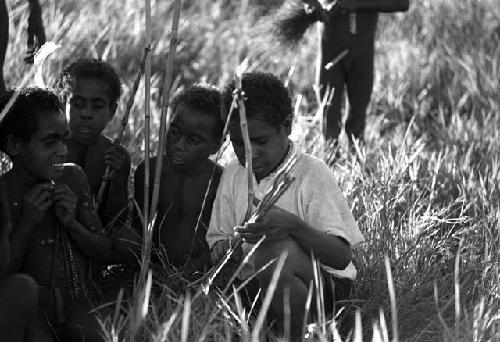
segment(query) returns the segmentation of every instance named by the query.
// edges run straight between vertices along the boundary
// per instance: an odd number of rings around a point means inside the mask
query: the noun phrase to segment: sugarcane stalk
[[[153,218],[156,212],[158,203],[161,177],[162,170],[166,135],[167,133],[167,122],[171,122],[167,118],[171,89],[173,81],[173,67],[175,58],[177,43],[177,34],[181,8],[182,0],[176,0],[174,7],[174,11],[171,31],[169,52],[166,66],[164,87],[162,97],[162,108],[161,112],[159,137],[158,152],[156,162],[155,173],[150,211],[150,217]]]
[[[145,62],[145,111],[144,130],[145,140],[144,163],[145,174],[144,175],[144,199],[143,214],[144,220],[143,231],[144,241],[149,241],[149,207],[150,195],[149,191],[150,187],[150,129],[151,107],[150,108],[151,95],[151,56],[149,53]],[[145,11],[146,33],[146,46],[151,50],[152,38],[151,13],[151,0],[145,0]],[[145,249],[143,245],[142,252],[144,253]]]
[[[114,141],[114,144],[120,144],[123,137],[124,132],[127,125],[131,110],[134,103],[135,98],[144,69],[145,61],[149,53],[149,48],[147,45],[144,50],[136,76],[131,91],[121,123],[118,133]],[[96,203],[98,209],[102,203],[103,197],[111,176],[111,167],[108,165],[105,170],[105,172],[98,193]]]
[[[233,96],[237,103],[238,107],[240,122],[240,127],[245,150],[245,165],[247,176],[247,187],[248,191],[247,204],[247,209],[245,217],[245,221],[251,216],[252,212],[252,207],[255,194],[254,191],[252,153],[252,148],[249,136],[248,129],[248,123],[246,115],[246,110],[245,106],[244,99],[245,94],[242,88],[242,75],[238,73],[236,76],[235,89],[233,93]]]

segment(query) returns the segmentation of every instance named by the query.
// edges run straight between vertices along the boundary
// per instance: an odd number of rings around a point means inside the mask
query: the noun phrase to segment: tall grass
[[[365,143],[349,153],[342,143],[340,157],[332,165],[367,241],[354,252],[359,273],[349,314],[358,325],[348,339],[386,341],[399,335],[399,341],[498,341],[500,337],[500,238],[500,112],[500,8],[498,0],[422,0],[413,2],[409,13],[382,16],[378,32],[375,86],[368,120]],[[280,46],[267,34],[274,10],[265,7],[266,1],[251,1],[245,17],[238,15],[238,2],[226,0],[186,2],[180,24],[178,54],[175,70],[179,87],[202,79],[222,86],[233,74],[237,60],[248,58],[250,67],[275,73],[287,82],[293,97],[303,96],[297,110],[300,116],[313,115],[317,107],[313,86],[317,36],[312,29],[301,45],[292,51]],[[63,65],[72,59],[84,56],[100,57],[111,62],[123,77],[126,100],[143,47],[144,20],[137,1],[73,1],[42,1],[48,37],[61,36],[62,50],[52,58],[44,73],[49,84],[53,84]],[[207,296],[185,296],[187,284],[176,278],[175,271],[155,276],[147,323],[140,334],[145,341],[209,340],[230,341],[237,334],[248,340],[252,335],[252,325],[238,300],[212,293]],[[163,66],[168,48],[168,28],[172,1],[153,1],[152,92],[152,148],[156,151]],[[25,38],[26,14],[24,1],[10,1],[12,27],[5,71],[8,85],[17,85],[28,68],[22,62]],[[130,124],[123,140],[132,152],[134,166],[143,158],[143,102],[138,100],[132,112]],[[306,327],[318,342],[338,335],[329,321]],[[302,127],[310,140],[319,129]],[[393,284],[394,298],[392,302],[387,283]],[[112,124],[107,133],[114,137],[116,126]],[[389,324],[396,309],[397,324]],[[125,317],[128,310],[125,303],[120,315]],[[274,8],[281,2],[271,1]],[[391,330],[397,325],[398,335]]]

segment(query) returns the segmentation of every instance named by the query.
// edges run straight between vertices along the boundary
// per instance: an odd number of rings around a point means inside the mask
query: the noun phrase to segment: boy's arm
[[[0,183],[0,280],[3,279],[6,274],[9,265],[10,257],[10,249],[9,236],[11,228],[11,223],[10,219],[8,203],[2,186]]]
[[[70,180],[73,186],[71,190],[67,184],[62,183],[56,184],[53,194],[54,207],[56,215],[61,223],[67,230],[69,234],[83,254],[97,262],[104,263],[108,262],[111,258],[111,239],[103,233],[102,226],[96,212],[93,200],[90,194],[90,188],[84,172],[79,166],[72,170]]]
[[[116,215],[120,215],[118,222],[124,223],[126,220],[126,211],[124,214],[122,210],[128,206],[128,181],[130,173],[131,163],[130,153],[122,145],[115,143],[110,146],[106,151],[105,156],[105,164],[111,167],[112,172],[107,191],[104,215],[111,220],[115,218]]]
[[[212,263],[216,263],[223,256],[230,246],[230,241],[234,236],[233,227],[237,226],[235,207],[231,186],[231,172],[226,169],[222,175],[217,191],[212,210],[209,226],[207,231],[206,238],[210,251],[210,256]]]
[[[41,183],[36,185],[25,194],[22,203],[22,210],[19,218],[15,224],[14,232],[10,238],[10,261],[8,269],[9,274],[18,272],[20,270],[24,257],[30,233],[42,219],[46,211],[52,204],[52,193],[53,185],[49,183]]]
[[[313,254],[323,264],[336,269],[345,269],[351,260],[352,256],[351,248],[348,242],[344,239],[338,236],[326,233],[313,227],[297,216],[282,209],[277,207],[273,207],[262,220],[253,224],[249,224],[245,227],[238,227],[236,230],[239,236],[249,243],[255,243],[266,234],[266,242],[278,241],[286,238],[290,238],[297,242],[300,247],[308,254]]]
[[[308,253],[313,253],[324,265],[340,270],[344,269],[348,265],[352,258],[351,246],[355,246],[363,240],[362,236],[336,180],[331,171],[323,162],[314,159],[310,161],[310,166],[306,174],[300,181],[298,196],[298,202],[302,213],[300,217],[277,207],[273,207],[260,222],[237,230],[240,235],[246,239],[255,242],[265,234],[269,240],[289,237],[295,241]]]
[[[123,225],[126,221],[128,212],[126,208],[128,207],[128,181],[130,173],[131,163],[130,153],[121,145],[117,144],[113,144],[106,152],[105,157],[105,164],[111,166],[112,172],[112,176],[109,182],[109,187],[106,200],[104,214],[107,220],[111,221],[118,215],[120,216],[116,222]]]

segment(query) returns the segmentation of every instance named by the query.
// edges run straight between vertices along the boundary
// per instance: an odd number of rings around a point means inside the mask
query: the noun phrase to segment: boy
[[[2,340],[15,342],[34,341],[37,316],[38,293],[36,284],[31,277],[20,274],[6,276],[10,258],[10,245],[9,238],[11,226],[8,203],[2,186],[0,183],[0,335]]]
[[[314,278],[311,257],[311,253],[320,261],[325,282],[324,300],[327,312],[333,310],[333,301],[345,298],[349,295],[350,287],[357,273],[351,262],[351,247],[361,242],[363,238],[332,173],[323,161],[296,150],[288,138],[291,131],[292,117],[291,101],[285,86],[271,74],[251,73],[243,75],[242,81],[248,122],[248,129],[252,147],[253,172],[255,177],[255,193],[259,200],[272,185],[275,170],[294,155],[298,155],[298,161],[291,173],[295,180],[270,211],[259,222],[241,227],[247,208],[247,188],[244,146],[237,112],[233,113],[229,127],[230,137],[237,159],[224,170],[217,193],[207,235],[213,263],[219,261],[229,247],[229,242],[235,234],[243,239],[243,250],[245,254],[263,235],[267,236],[253,256],[249,266],[239,278],[246,278],[283,252],[289,252],[270,306],[276,316],[281,332],[285,324],[284,295],[289,290],[291,336],[295,339],[301,337],[308,289]],[[267,289],[273,273],[272,267],[257,275],[260,288]],[[231,105],[234,82],[223,91],[223,109],[227,112]]]
[[[221,167],[210,160],[209,156],[218,150],[222,136],[223,124],[220,118],[220,92],[216,87],[204,84],[195,84],[182,91],[173,101],[174,118],[167,136],[166,149],[163,166],[157,215],[153,235],[153,243],[167,258],[169,263],[176,268],[186,266],[185,271],[202,271],[209,263],[209,254],[205,236],[216,191],[222,171]],[[135,199],[142,210],[144,199],[144,163],[140,163],[134,176],[135,182]],[[204,197],[212,174],[214,175],[199,224],[197,223]],[[150,159],[150,173],[151,185],[154,175],[156,156]],[[137,228],[143,228],[138,224]]]
[[[128,197],[128,180],[131,162],[129,152],[119,144],[115,144],[107,137],[101,134],[116,112],[121,91],[119,78],[115,71],[108,63],[94,59],[81,59],[69,65],[63,72],[59,82],[59,88],[64,92],[63,96],[70,107],[70,123],[71,137],[68,143],[68,160],[82,167],[87,175],[92,193],[96,198],[101,186],[106,167],[111,166],[111,178],[108,183],[98,213],[105,228],[116,218],[118,223],[123,225],[127,219]]]
[[[52,92],[36,88],[29,88],[23,90],[0,125],[0,150],[6,153],[12,161],[12,169],[1,177],[0,181],[6,190],[13,227],[10,237],[10,256],[9,273],[23,272],[32,277],[38,284],[41,321],[49,324],[39,324],[37,336],[41,341],[52,340],[50,327],[57,337],[65,340],[78,341],[83,337],[87,341],[101,341],[98,324],[94,316],[89,314],[90,306],[87,297],[87,271],[90,261],[105,262],[110,258],[111,241],[102,233],[102,226],[94,208],[85,174],[81,168],[73,164],[65,164],[67,153],[66,143],[69,135],[68,125],[57,96]],[[3,108],[13,94],[12,90],[1,99],[0,108]]]

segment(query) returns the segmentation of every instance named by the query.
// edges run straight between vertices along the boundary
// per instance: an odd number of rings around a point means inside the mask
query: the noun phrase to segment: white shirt
[[[297,163],[290,173],[296,179],[278,200],[275,205],[298,216],[313,228],[343,238],[353,247],[357,245],[363,241],[363,237],[332,172],[322,160],[296,150],[293,144],[287,158],[293,153],[297,153],[298,157]],[[214,203],[210,222],[206,238],[211,249],[217,241],[234,237],[234,227],[242,224],[247,210],[248,191],[246,170],[236,159],[226,167],[221,178]],[[254,180],[255,197],[262,199],[265,194],[272,186],[275,174],[271,174],[258,183]],[[323,265],[321,266],[329,273],[337,277],[355,279],[357,271],[351,261],[345,270],[339,270]],[[244,243],[243,252],[248,253],[252,246]],[[243,272],[246,276],[251,275],[252,265],[251,260],[249,269]]]

